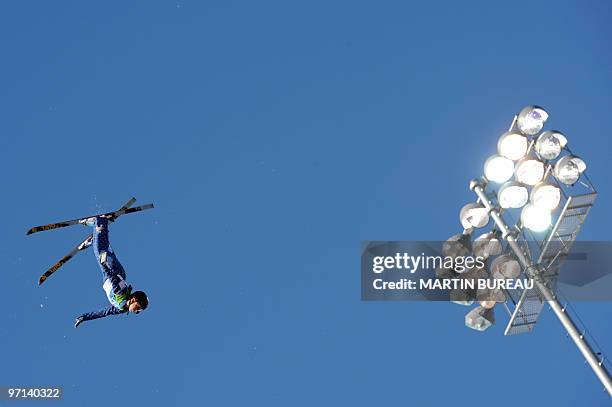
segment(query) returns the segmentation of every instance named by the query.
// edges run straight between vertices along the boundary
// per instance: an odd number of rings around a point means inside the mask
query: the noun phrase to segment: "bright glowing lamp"
[[[518,160],[523,157],[526,153],[528,148],[528,141],[526,137],[518,133],[511,132],[507,132],[502,135],[498,141],[498,153],[502,156],[514,161]]]
[[[545,168],[544,163],[534,158],[526,157],[517,163],[515,171],[517,181],[524,184],[532,186],[542,181],[545,172]]]
[[[498,155],[493,155],[486,160],[484,167],[484,172],[487,179],[494,182],[499,183],[503,183],[509,180],[512,176],[514,172],[514,163],[509,159],[505,157]]]
[[[517,124],[520,131],[525,135],[532,136],[536,134],[543,128],[544,124],[548,118],[548,113],[542,108],[537,106],[528,106],[522,109],[518,116]]]
[[[538,184],[532,189],[531,194],[531,202],[537,207],[551,211],[555,210],[558,206],[560,202],[561,197],[561,193],[560,189],[556,186],[548,183],[543,182]]]
[[[498,199],[499,203],[502,208],[520,208],[524,206],[528,201],[529,197],[529,193],[526,187],[520,183],[514,182],[506,182],[499,190],[498,195]]]
[[[577,182],[580,176],[586,169],[586,163],[580,158],[576,156],[568,155],[563,157],[556,163],[553,171],[556,178],[561,182],[567,185],[572,185]]]
[[[542,232],[546,230],[551,224],[552,219],[550,211],[534,205],[532,204],[527,204],[523,209],[521,215],[521,221],[524,226],[531,230],[535,232]]]
[[[543,159],[550,160],[556,159],[560,154],[562,150],[567,143],[567,138],[561,133],[557,131],[546,131],[541,134],[537,139],[535,146],[535,148],[538,153]]]

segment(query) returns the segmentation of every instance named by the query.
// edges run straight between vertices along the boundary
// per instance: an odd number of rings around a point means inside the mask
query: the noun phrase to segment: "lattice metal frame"
[[[565,260],[597,196],[596,192],[567,197],[565,204],[555,224],[545,240],[537,243],[541,249],[537,261],[542,276],[547,286],[554,290],[560,268]],[[509,298],[513,299],[518,296],[518,300],[506,305],[510,319],[503,334],[508,335],[529,332],[534,328],[543,309],[544,301],[540,293],[535,289],[516,290],[512,293],[508,292]]]

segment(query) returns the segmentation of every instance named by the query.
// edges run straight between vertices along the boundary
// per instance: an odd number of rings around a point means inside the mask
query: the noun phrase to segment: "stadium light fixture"
[[[489,217],[488,210],[483,206],[477,203],[469,203],[462,208],[460,212],[460,221],[464,229],[479,228],[486,226],[489,222]]]
[[[499,303],[502,303],[506,301],[506,296],[502,290],[496,288],[492,289],[488,288],[477,289],[477,299],[481,307],[489,309],[492,308]]]
[[[492,234],[486,233],[470,243],[475,254],[488,258],[496,256],[490,263],[491,272],[489,278],[504,280],[521,276],[532,281],[534,288],[503,289],[500,294],[477,289],[476,298],[478,305],[465,316],[465,326],[480,331],[488,329],[495,323],[494,307],[502,302],[510,317],[505,336],[532,331],[545,304],[547,303],[612,398],[612,378],[604,363],[604,359],[585,334],[586,329],[559,300],[554,290],[556,273],[546,274],[553,266],[556,271],[567,256],[577,235],[597,196],[595,189],[585,173],[586,163],[567,148],[567,139],[560,131],[545,131],[539,135],[550,115],[542,108],[531,104],[522,110],[514,118],[509,130],[500,137],[497,144],[497,155],[492,156],[485,162],[484,177],[470,181],[470,189],[476,194],[478,202],[463,207],[460,214],[461,222],[467,235],[476,227],[485,227],[491,218],[494,223]],[[502,244],[491,251],[489,244],[495,236],[503,239],[507,245],[505,253],[500,255]],[[452,295],[466,305],[472,300],[457,292]],[[520,209],[520,222],[513,224],[511,212]],[[472,270],[459,276],[465,278],[479,270]],[[515,181],[511,181],[510,168],[514,168]],[[503,184],[496,192],[492,183]],[[536,242],[530,249],[529,240]],[[550,173],[555,179],[547,179]],[[561,157],[564,150],[569,153]],[[563,234],[558,233],[562,226]]]
[[[554,174],[557,179],[564,184],[568,185],[572,185],[576,183],[580,177],[580,176],[586,169],[586,163],[580,158],[572,155],[568,155],[561,158],[555,165],[554,170]]]
[[[459,256],[466,256],[470,254],[472,250],[472,244],[470,235],[467,233],[460,233],[450,237],[450,238],[445,241],[442,247],[442,254],[445,256],[455,258]]]
[[[491,327],[495,323],[494,308],[486,308],[482,306],[478,306],[466,314],[465,319],[465,325],[470,328],[479,331],[483,331]]]
[[[542,158],[546,160],[553,160],[557,158],[560,154],[562,150],[567,144],[567,138],[561,133],[557,131],[545,131],[538,137],[535,145],[535,149]]]
[[[533,136],[540,132],[548,118],[548,114],[543,108],[536,106],[527,106],[521,110],[518,116],[517,122],[519,130],[524,134],[528,136]]]
[[[496,256],[502,253],[502,246],[501,242],[497,233],[493,231],[482,234],[476,238],[472,244],[473,248],[473,252],[475,256],[480,257],[487,259],[492,256]]]
[[[515,279],[519,276],[521,272],[521,268],[519,263],[512,255],[506,254],[498,257],[494,259],[491,265],[491,269],[492,277],[496,279],[502,280],[509,279]]]

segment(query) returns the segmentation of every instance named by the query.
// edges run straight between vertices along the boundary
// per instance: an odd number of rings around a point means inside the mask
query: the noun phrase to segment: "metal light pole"
[[[598,360],[597,356],[565,310],[543,280],[537,267],[524,254],[517,242],[515,235],[505,223],[498,210],[488,198],[479,180],[472,180],[470,187],[476,194],[479,198],[481,202],[489,212],[495,223],[502,233],[502,237],[506,240],[519,261],[524,268],[525,272],[529,278],[532,278],[539,292],[558,318],[567,332],[570,338],[572,339],[604,386],[609,395],[612,395],[612,378],[604,366],[602,361]]]
[[[489,216],[494,222],[493,231],[507,243],[505,256],[512,256],[520,265],[524,277],[534,281],[534,289],[505,290],[503,305],[510,315],[510,321],[505,331],[506,335],[532,331],[544,304],[548,304],[597,376],[607,392],[612,398],[612,377],[585,336],[559,301],[555,292],[556,277],[597,195],[596,191],[585,173],[586,164],[569,150],[565,136],[555,131],[540,132],[549,115],[538,106],[527,106],[515,117],[508,132],[501,136],[498,145],[498,153],[485,162],[485,177],[470,181],[470,188],[478,198],[476,202],[465,206],[461,213],[461,221],[465,229],[464,234],[471,236],[474,229],[488,223]],[[466,315],[466,325],[474,329],[483,330],[491,326],[494,322],[492,301],[480,301],[481,306]],[[512,210],[521,210],[520,220],[513,225],[509,225],[504,216],[511,217]],[[504,278],[497,274],[493,273],[493,278]],[[497,191],[493,184],[499,184]],[[472,302],[462,302],[466,305]]]

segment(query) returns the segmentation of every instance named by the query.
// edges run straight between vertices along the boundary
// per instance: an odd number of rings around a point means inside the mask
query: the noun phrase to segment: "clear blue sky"
[[[572,148],[586,160],[600,195],[580,238],[610,240],[612,199],[610,176],[612,83],[611,12],[609,1],[539,2],[428,2],[113,1],[96,4],[89,2],[9,2],[0,11],[2,176],[0,271],[0,341],[4,348],[0,371],[0,385],[62,385],[67,406],[102,406],[119,402],[155,405],[264,406],[480,405],[515,406],[522,391],[527,405],[606,405],[610,400],[552,314],[547,311],[533,335],[503,337],[504,316],[494,329],[481,334],[463,327],[465,308],[445,303],[361,303],[359,268],[361,240],[444,239],[460,230],[457,211],[472,197],[467,182],[477,174],[516,111],[526,104],[537,103],[551,111],[550,125],[566,132]],[[116,208],[131,196],[157,204],[156,210],[123,218],[112,229],[111,240],[133,286],[148,291],[152,305],[143,315],[111,317],[73,328],[73,317],[106,304],[99,274],[92,252],[81,254],[40,287],[35,286],[39,275],[89,232],[77,227],[25,237],[29,226]],[[612,352],[611,304],[583,302],[576,307],[603,347]]]

